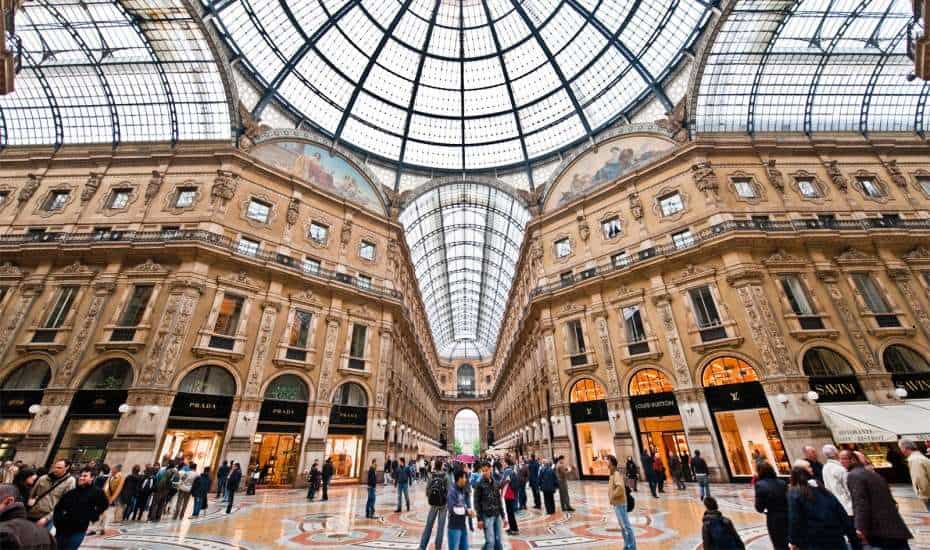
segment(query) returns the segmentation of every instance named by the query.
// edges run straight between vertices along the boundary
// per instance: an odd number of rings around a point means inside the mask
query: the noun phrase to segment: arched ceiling
[[[60,145],[71,144],[159,141],[175,143],[181,140],[231,140],[232,134],[230,103],[218,63],[200,24],[192,18],[181,0],[36,0],[25,2],[15,16],[15,37],[8,43],[21,62],[13,93],[0,97],[0,148],[12,145]]]
[[[907,28],[912,16],[910,0],[736,0],[712,38],[703,68],[699,67],[699,83],[695,105],[695,128],[698,133],[727,132],[802,132],[808,134],[820,132],[916,132],[922,136],[930,123],[930,113],[925,108],[930,90],[930,83],[909,78],[915,67],[905,53]]]
[[[307,123],[336,141],[346,143],[392,165],[430,171],[486,170],[525,167],[585,140],[655,97],[667,111],[673,106],[664,87],[708,21],[713,1],[693,0],[202,0],[209,16],[233,52],[239,67],[259,89],[260,96],[248,106],[259,120],[272,102],[282,107],[298,124]]]

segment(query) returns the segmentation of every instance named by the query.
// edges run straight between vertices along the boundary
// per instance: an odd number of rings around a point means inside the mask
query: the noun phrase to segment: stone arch
[[[94,366],[85,372],[79,377],[76,376],[72,382],[74,389],[100,389],[98,388],[84,388],[84,386],[101,368],[123,364],[128,368],[128,383],[124,382],[123,387],[117,388],[107,388],[110,389],[117,389],[122,390],[132,387],[136,372],[135,366],[128,360],[122,357],[111,357],[104,359],[99,359],[95,362]]]
[[[706,367],[713,361],[725,357],[732,357],[740,360],[746,363],[753,368],[760,382],[764,381],[767,377],[768,373],[755,359],[747,354],[734,350],[729,350],[725,349],[716,351],[706,354],[697,361],[692,368],[692,375],[693,383],[695,388],[703,388],[703,374]],[[686,388],[677,388],[681,390]]]
[[[242,381],[237,370],[232,365],[225,361],[221,360],[202,360],[190,364],[176,373],[171,385],[173,391],[178,392],[182,381],[189,374],[198,368],[205,366],[216,366],[224,368],[233,378],[236,386],[236,392],[233,397],[238,397],[243,386]]]
[[[368,408],[372,407],[373,399],[373,395],[371,391],[367,386],[367,385],[359,381],[348,379],[350,380],[345,380],[340,383],[333,389],[329,398],[329,404],[333,403],[340,389],[347,384],[352,384],[360,388],[364,393],[366,400],[366,407]]]
[[[679,389],[677,386],[677,380],[672,371],[659,365],[651,363],[646,363],[636,368],[630,369],[624,374],[620,381],[621,387],[621,395],[625,397],[630,397],[629,388],[631,383],[636,374],[647,369],[652,369],[657,371],[664,375],[673,386],[673,391]]]
[[[925,363],[930,364],[930,354],[924,346],[921,346],[909,341],[904,341],[898,338],[886,342],[879,355],[882,367],[887,372],[893,374],[907,374],[890,371],[886,364],[885,355],[888,350],[893,347],[906,348],[920,357]],[[921,372],[925,371],[917,371]]]
[[[0,370],[0,385],[11,374],[20,367],[31,361],[40,360],[46,363],[51,370],[52,380],[57,372],[57,366],[52,356],[44,352],[30,352],[9,363]]]
[[[715,360],[730,358],[735,359],[745,364],[752,369],[755,374],[757,381],[761,383],[764,379],[764,375],[760,374],[760,370],[754,362],[746,359],[742,354],[730,353],[723,352],[725,353],[716,354],[711,358],[704,361],[696,379],[701,388],[711,387],[704,383],[704,375],[706,371]]]
[[[571,403],[571,393],[575,386],[581,381],[586,379],[592,381],[604,390],[605,401],[608,395],[607,390],[608,386],[599,377],[592,374],[586,374],[582,375],[578,375],[569,380],[564,391],[563,390],[565,403]]]
[[[819,346],[815,346],[807,349],[801,359],[802,365],[802,373],[809,377],[825,377],[854,375],[855,372],[849,360],[845,355],[827,347]],[[838,364],[834,365],[842,371],[844,366],[846,370],[842,372],[814,372],[809,368],[809,362],[813,360],[813,355],[816,351],[817,355],[824,351],[826,353],[818,358],[828,360],[835,359]],[[830,365],[826,364],[822,366],[829,367]]]
[[[308,403],[312,403],[315,399],[313,382],[302,370],[293,368],[285,368],[277,371],[263,383],[260,389],[259,395],[264,396],[271,383],[282,376],[289,374],[297,377],[306,385],[308,393]]]
[[[818,338],[807,341],[800,348],[796,360],[798,372],[804,374],[803,364],[805,356],[809,350],[819,347],[828,349],[842,356],[849,364],[854,374],[865,374],[865,370],[860,363],[856,354],[850,349],[848,349],[830,340],[822,339]]]
[[[33,363],[40,363],[44,364],[46,371],[45,376],[43,378],[43,385],[39,388],[28,388],[31,389],[45,389],[49,384],[51,382],[53,373],[51,365],[43,358],[34,358],[22,360],[17,362],[13,368],[5,369],[0,378],[0,389],[5,387],[14,375],[24,370],[29,365]]]
[[[99,365],[109,360],[120,359],[129,363],[132,367],[130,388],[134,386],[139,377],[135,360],[133,356],[126,352],[118,350],[112,350],[97,355],[86,361],[77,369],[74,378],[69,382],[71,389],[80,389],[84,379]]]

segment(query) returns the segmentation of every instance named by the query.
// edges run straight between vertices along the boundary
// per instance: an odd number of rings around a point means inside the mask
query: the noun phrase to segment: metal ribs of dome
[[[302,124],[307,122],[338,142],[345,142],[371,156],[403,168],[456,172],[526,167],[585,140],[622,117],[631,115],[644,101],[656,97],[667,110],[672,106],[663,87],[701,32],[715,3],[696,0],[619,1],[541,0],[288,0],[261,2],[253,0],[202,0],[209,16],[234,53],[238,65],[260,88],[261,97],[248,106],[258,119],[273,99]]]

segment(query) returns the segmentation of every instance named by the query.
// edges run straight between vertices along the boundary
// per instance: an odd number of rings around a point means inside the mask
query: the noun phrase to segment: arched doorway
[[[866,396],[851,366],[843,356],[830,349],[822,347],[814,347],[805,352],[802,361],[802,370],[809,378],[810,389],[818,393],[818,403],[857,401],[867,401]]]
[[[129,388],[132,382],[132,367],[126,360],[117,358],[104,361],[92,370],[73,397],[67,416],[67,420],[60,431],[50,456],[52,461],[65,457],[73,462],[83,463],[93,460],[101,461],[105,459],[108,445],[116,432],[120,417],[119,406],[126,403]]]
[[[237,388],[235,379],[226,368],[215,365],[205,365],[196,368],[188,373],[181,381],[170,412],[164,440],[158,459],[169,458],[181,458],[187,462],[194,462],[201,470],[208,465],[215,472],[219,460]]]
[[[250,463],[257,466],[260,472],[259,483],[270,485],[292,485],[296,481],[298,472],[300,448],[310,397],[308,386],[301,378],[294,374],[283,374],[270,382],[264,393],[264,399],[260,410],[258,428],[253,440]]]
[[[454,421],[454,428],[453,451],[455,455],[462,454],[476,456],[480,455],[480,423],[478,414],[474,411],[470,409],[462,409],[456,415]]]
[[[367,422],[368,397],[364,388],[355,382],[346,382],[337,388],[333,398],[325,449],[326,457],[332,458],[335,472],[334,479],[355,479],[360,477]]]
[[[637,435],[642,451],[656,452],[664,463],[667,471],[671,471],[669,460],[674,453],[686,464],[689,459],[689,450],[681,416],[673,390],[673,386],[666,375],[657,369],[645,368],[636,372],[631,379],[629,385],[630,404],[636,426]]]
[[[721,357],[713,360],[704,367],[702,378],[706,400],[731,479],[749,479],[754,473],[754,461],[761,456],[773,465],[780,474],[787,475],[791,472],[786,452],[756,370],[746,362],[736,357]]]
[[[572,387],[570,394],[570,405],[579,474],[582,479],[593,479],[606,478],[609,474],[607,456],[614,454],[613,431],[610,425],[606,401],[606,391],[600,383],[590,378],[579,379]]]
[[[907,392],[907,398],[930,398],[930,363],[920,354],[911,348],[901,345],[890,345],[883,351],[882,358],[886,370],[892,374],[892,380],[896,387],[904,388]]]
[[[457,370],[457,393],[458,397],[474,397],[476,389],[475,370],[473,366],[469,364],[461,364]]]
[[[0,386],[0,435],[0,461],[12,459],[16,453],[16,444],[24,438],[30,426],[32,417],[29,411],[30,407],[41,403],[44,391],[50,381],[51,373],[50,366],[43,360],[33,360],[25,363],[16,368],[5,378]]]

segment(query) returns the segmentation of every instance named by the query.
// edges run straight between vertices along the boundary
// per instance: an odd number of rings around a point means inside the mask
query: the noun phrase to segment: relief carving
[[[638,194],[634,192],[629,195],[629,202],[631,213],[634,218],[639,221],[643,218],[644,212],[643,206],[640,198]]]
[[[692,377],[686,360],[676,324],[675,324],[670,300],[662,299],[657,303],[672,363],[675,373],[678,387],[682,388],[691,387],[692,383]]]
[[[262,316],[260,322],[260,329],[258,334],[255,348],[249,369],[244,395],[247,397],[258,397],[260,394],[260,388],[269,347],[272,337],[277,311],[277,307],[272,304],[266,304],[262,312]]]
[[[81,204],[85,204],[91,200],[99,188],[102,178],[102,174],[91,172],[87,181],[81,193],[80,198]]]
[[[771,159],[765,162],[765,168],[769,184],[780,192],[784,193],[784,188],[785,186],[783,173],[776,167],[776,159]]]
[[[602,315],[597,317],[596,322],[596,326],[603,349],[607,369],[608,379],[609,393],[611,397],[616,397],[620,395],[619,383],[614,365],[612,349],[609,338],[609,333],[607,317]]]
[[[20,191],[17,198],[19,204],[21,205],[31,199],[40,186],[40,178],[34,174],[28,174],[26,183]]]
[[[350,220],[345,220],[341,229],[340,236],[340,240],[342,248],[346,248],[350,242],[353,226],[353,222]]]
[[[300,199],[294,196],[289,203],[286,215],[286,220],[288,225],[292,226],[296,224],[298,220],[300,209]]]
[[[144,203],[147,207],[159,192],[164,181],[164,176],[156,170],[153,170],[150,178],[144,193]]]
[[[0,325],[0,357],[3,357],[12,343],[15,335],[20,327],[28,312],[33,302],[40,292],[35,291],[29,291],[21,290],[19,296],[19,300],[15,309],[8,309],[6,317]]]
[[[332,371],[335,363],[336,347],[336,343],[339,327],[339,321],[333,318],[327,320],[323,358],[323,362],[321,368],[317,396],[318,400],[325,401],[329,399]]]
[[[579,234],[582,241],[587,241],[590,235],[590,229],[589,225],[587,221],[583,215],[578,215],[576,218]]]
[[[930,315],[921,303],[910,282],[910,272],[906,269],[902,268],[900,269],[889,269],[889,274],[894,281],[905,298],[921,329],[926,337],[930,339]]]
[[[238,177],[232,173],[227,171],[219,170],[215,179],[211,192],[211,204],[216,205],[220,205],[223,209],[234,198],[238,185]]]
[[[827,163],[826,168],[831,181],[840,191],[846,192],[848,188],[848,179],[842,173],[839,167],[839,163],[835,160],[832,160]]]
[[[380,334],[381,337],[379,355],[380,364],[378,377],[376,382],[375,403],[375,407],[384,407],[387,375],[391,368],[392,348],[392,333],[388,330],[382,330]]]
[[[907,191],[907,180],[905,176],[898,165],[896,160],[892,159],[884,163],[885,167],[889,174],[892,182],[898,187]]]
[[[182,287],[179,291],[172,292],[169,297],[165,309],[156,337],[140,377],[142,384],[168,385],[173,377],[184,340],[189,331],[195,307],[200,293],[199,289]]]
[[[719,187],[719,183],[710,161],[701,161],[692,166],[692,176],[696,187],[700,191],[709,199],[716,198]]]
[[[751,337],[761,352],[763,363],[766,369],[774,367],[781,374],[798,374],[797,366],[790,360],[790,353],[778,328],[775,318],[762,287],[756,284],[752,284],[738,287],[736,291],[745,310],[749,322]]]
[[[92,333],[100,313],[112,290],[112,287],[104,287],[95,293],[88,309],[81,318],[79,328],[72,337],[66,356],[55,376],[56,385],[67,386],[84,353],[92,339]]]
[[[839,315],[849,334],[851,342],[861,362],[867,372],[875,372],[879,371],[874,355],[865,342],[865,332],[857,316],[850,308],[838,284],[834,272],[817,271],[818,277],[825,282],[831,299]],[[834,276],[827,275],[832,272]]]

